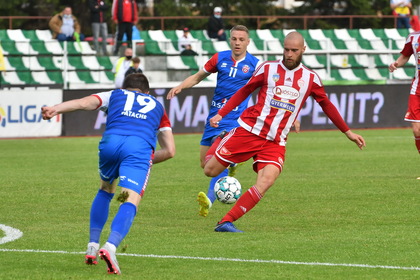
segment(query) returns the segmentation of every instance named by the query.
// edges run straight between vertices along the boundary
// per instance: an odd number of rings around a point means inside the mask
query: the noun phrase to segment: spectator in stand
[[[108,31],[106,11],[109,9],[109,5],[106,2],[106,0],[89,0],[89,6],[91,13],[92,31],[93,35],[93,39],[94,45],[98,55],[108,55],[107,48],[107,43]],[[99,34],[102,39],[102,50],[99,46]]]
[[[53,16],[49,22],[49,26],[53,33],[53,38],[62,41],[75,41],[84,40],[84,35],[80,33],[81,29],[80,25],[76,17],[72,13],[72,9],[70,6],[66,6],[63,11]]]
[[[411,0],[390,0],[390,6],[393,11],[393,15],[397,16],[397,28],[405,28],[409,29],[411,27],[410,24],[410,14],[411,14],[410,10],[412,7]]]
[[[220,7],[215,7],[213,13],[213,15],[209,18],[207,31],[210,38],[215,38],[219,40],[220,41],[226,41],[226,34],[224,28],[224,24],[223,20],[221,16],[222,12],[222,8]]]
[[[129,49],[132,47],[132,35],[133,25],[137,24],[138,18],[138,9],[137,4],[135,0],[114,0],[112,7],[112,16],[113,20],[117,25],[117,34],[116,39],[117,41],[113,55],[118,55],[118,52],[121,45],[124,34],[126,34],[126,38]]]
[[[143,73],[142,69],[140,67],[140,59],[139,57],[135,57],[133,58],[132,59],[132,67],[131,65],[127,71],[126,70],[125,77],[126,77],[131,74],[138,73]]]
[[[133,50],[130,48],[126,48],[124,55],[126,56],[121,57],[114,63],[113,67],[112,72],[115,73],[115,80],[114,78],[115,84],[115,88],[120,88],[122,87],[125,76],[125,74],[130,67],[132,66],[132,62]]]
[[[192,44],[193,39],[188,28],[186,26],[183,30],[183,34],[178,40],[178,48],[181,53],[181,55],[198,55],[192,48],[191,42]]]

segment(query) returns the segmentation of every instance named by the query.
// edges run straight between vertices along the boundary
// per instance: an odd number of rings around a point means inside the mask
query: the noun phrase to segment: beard
[[[302,53],[294,60],[287,60],[283,55],[283,63],[286,67],[287,69],[292,70],[298,66],[301,62],[302,61],[302,57],[303,53]]]

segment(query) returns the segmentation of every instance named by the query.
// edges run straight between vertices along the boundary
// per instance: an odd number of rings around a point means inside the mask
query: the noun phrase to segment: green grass
[[[174,159],[154,166],[148,187],[131,230],[121,247],[126,246],[125,254],[118,256],[124,279],[420,279],[419,205],[420,173],[417,154],[410,129],[394,129],[390,130],[357,130],[367,141],[367,148],[362,152],[339,131],[303,132],[299,134],[290,134],[284,170],[275,184],[256,207],[235,223],[245,234],[214,233],[213,228],[217,221],[230,209],[229,205],[216,203],[206,218],[198,216],[195,198],[198,192],[207,189],[209,179],[204,176],[199,165],[199,134],[176,135],[177,154]],[[0,223],[22,230],[22,238],[0,245],[0,279],[109,279],[103,261],[94,267],[86,266],[83,261],[88,235],[90,204],[98,189],[97,158],[98,137],[29,139],[0,139],[0,198]],[[254,184],[256,175],[251,169],[251,162],[246,162],[238,171],[237,176],[245,190]],[[118,208],[118,203],[114,200],[111,208],[111,218]],[[109,222],[103,234],[103,242],[109,233]],[[349,266],[353,264],[379,267]]]

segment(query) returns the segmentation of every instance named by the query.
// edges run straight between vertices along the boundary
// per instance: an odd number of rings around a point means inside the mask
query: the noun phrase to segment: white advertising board
[[[48,121],[42,120],[41,109],[44,106],[51,106],[62,102],[63,90],[45,90],[26,89],[22,90],[0,91],[0,138],[27,137],[35,137],[60,136],[62,129],[62,119],[61,115],[55,117]]]

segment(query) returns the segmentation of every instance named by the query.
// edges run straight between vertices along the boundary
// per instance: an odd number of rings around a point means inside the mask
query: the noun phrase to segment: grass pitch
[[[209,179],[204,176],[199,165],[199,134],[176,135],[177,153],[175,159],[153,166],[149,184],[130,233],[120,247],[118,258],[124,279],[420,279],[419,207],[420,171],[418,167],[419,156],[415,149],[411,129],[394,129],[390,130],[357,130],[367,141],[367,148],[362,152],[339,131],[303,132],[299,134],[290,134],[284,170],[275,184],[255,208],[234,224],[245,234],[216,233],[212,230],[217,222],[231,207],[216,202],[207,218],[198,216],[197,193],[207,189]],[[106,270],[103,260],[95,267],[84,265],[84,253],[88,239],[89,212],[91,202],[98,189],[97,154],[98,137],[0,140],[1,161],[0,170],[1,185],[0,224],[23,231],[23,237],[10,242],[5,242],[5,232],[0,232],[0,279],[109,279]],[[251,169],[251,163],[247,162],[238,170],[237,177],[246,191],[255,181],[256,175]],[[117,212],[118,202],[113,199],[110,218]],[[109,232],[109,222],[101,238],[104,242]]]

